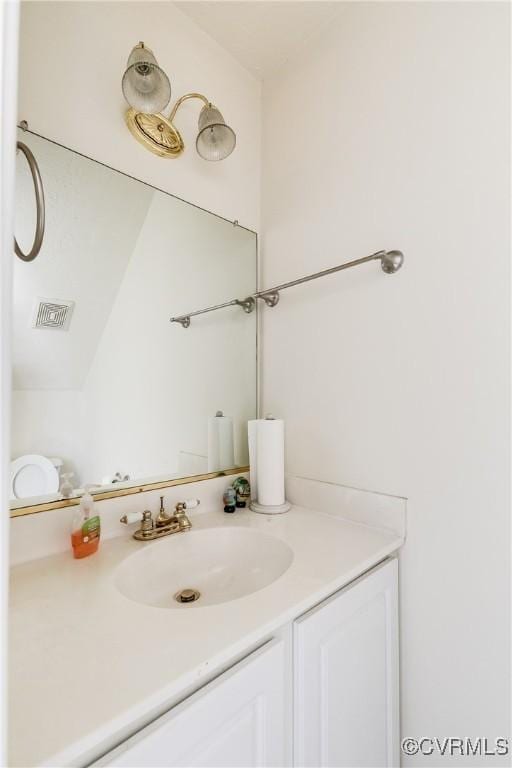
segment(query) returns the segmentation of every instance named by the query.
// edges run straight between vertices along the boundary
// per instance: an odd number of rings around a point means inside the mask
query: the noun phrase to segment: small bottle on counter
[[[96,552],[98,549],[100,538],[100,518],[95,509],[94,500],[87,486],[85,492],[81,499],[79,507],[72,520],[71,539],[73,554],[74,558],[78,559],[86,557]]]
[[[233,487],[231,486],[224,491],[223,497],[224,507],[224,512],[229,513],[234,513],[236,506],[236,493]]]
[[[236,508],[245,508],[247,504],[250,500],[250,495],[251,491],[249,482],[244,476],[238,476],[233,483],[233,488],[236,494]]]

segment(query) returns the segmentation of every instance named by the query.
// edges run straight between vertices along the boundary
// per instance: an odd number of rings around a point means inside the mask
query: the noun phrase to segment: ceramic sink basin
[[[272,583],[288,569],[293,559],[293,552],[286,543],[275,537],[250,528],[222,527],[178,533],[154,542],[141,544],[141,550],[126,558],[117,569],[114,577],[116,586],[124,596],[134,601],[153,607],[188,610],[229,601],[248,595]],[[194,602],[180,603],[175,597],[185,590],[197,591],[201,594]],[[190,598],[190,592],[184,592],[185,598]]]

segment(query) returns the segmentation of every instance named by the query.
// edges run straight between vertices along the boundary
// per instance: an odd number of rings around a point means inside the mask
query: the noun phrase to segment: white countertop
[[[287,514],[273,517],[240,510],[228,516],[221,511],[191,513],[193,530],[221,526],[243,526],[255,528],[285,540],[295,553],[291,566],[279,579],[263,589],[238,600],[210,606],[195,605],[186,610],[154,608],[133,602],[120,594],[113,582],[114,569],[128,554],[159,543],[136,542],[129,534],[100,543],[98,554],[76,561],[69,551],[13,567],[11,581],[10,648],[9,766],[81,766],[89,763],[155,717],[183,691],[197,686],[281,627],[400,548],[404,538],[397,534],[294,506]]]

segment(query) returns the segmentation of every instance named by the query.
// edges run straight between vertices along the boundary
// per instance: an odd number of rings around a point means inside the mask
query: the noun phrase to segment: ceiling
[[[227,50],[247,69],[260,79],[265,79],[284,65],[286,61],[298,51],[339,13],[343,3],[336,1],[313,0],[300,2],[294,0],[268,1],[238,0],[174,2],[176,6],[191,18],[206,32]]]

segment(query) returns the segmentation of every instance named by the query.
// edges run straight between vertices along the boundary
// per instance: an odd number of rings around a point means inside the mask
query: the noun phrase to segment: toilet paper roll
[[[248,426],[251,486],[253,502],[251,508],[255,511],[264,511],[270,513],[286,511],[289,507],[285,498],[284,475],[284,421],[279,419],[272,419],[268,418],[249,421]]]
[[[235,466],[234,457],[233,426],[233,422],[231,417],[225,416],[220,411],[216,416],[208,418],[208,472],[230,469]]]

